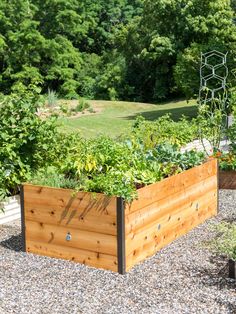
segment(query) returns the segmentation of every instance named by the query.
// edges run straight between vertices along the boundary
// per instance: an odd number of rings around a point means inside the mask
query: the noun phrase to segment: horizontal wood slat
[[[186,220],[191,216],[196,215],[196,217],[210,205],[213,203],[217,206],[216,198],[209,197],[214,194],[211,192],[203,196],[197,200],[189,207],[178,208],[172,212],[170,208],[170,213],[167,213],[158,219],[154,221],[147,225],[143,226],[135,232],[131,232],[126,235],[126,248],[127,246],[126,253],[128,254],[138,246],[143,243],[148,241],[165,230],[166,229],[172,230],[172,229],[176,224],[181,226],[184,222]],[[196,207],[197,203],[199,205]]]
[[[201,165],[193,168],[156,183],[145,187],[138,190],[138,199],[133,201],[131,204],[126,204],[126,212],[131,213],[139,209],[149,205],[154,202],[158,200],[163,199],[175,193],[182,192],[184,188],[188,187],[204,180],[212,176],[216,176],[217,172],[218,165],[217,164],[217,160],[213,159]]]
[[[196,213],[184,221],[183,223],[174,225],[170,228],[167,228],[160,233],[159,235],[154,233],[152,235],[152,240],[144,242],[138,246],[128,254],[127,253],[127,258],[126,262],[127,266],[127,271],[133,267],[136,264],[151,256],[170,243],[191,230],[195,227],[202,223],[207,219],[215,215],[215,211],[216,203],[214,202],[208,205],[201,213]]]
[[[24,184],[25,202],[25,209],[31,206],[36,207],[37,206],[56,210],[60,209],[64,209],[63,215],[66,215],[69,210],[74,210],[79,211],[80,217],[84,217],[90,214],[99,216],[102,214],[107,215],[116,216],[116,197],[109,197],[102,194],[97,193],[81,192],[75,192],[74,190],[45,187]]]
[[[208,197],[212,198],[216,197],[217,189],[217,182],[215,177],[210,177],[203,181],[183,190],[183,193],[176,193],[158,201],[151,204],[145,207],[130,214],[126,214],[126,234],[135,231],[143,226],[155,221],[161,217],[166,214],[169,216],[177,209],[181,210],[182,209],[188,207],[193,207],[197,202],[198,198],[200,198],[204,195],[208,194]]]
[[[154,254],[160,249],[217,213],[218,202],[217,161],[213,159],[202,165],[138,190],[139,199],[130,204],[125,204],[124,215],[117,215],[118,210],[122,209],[116,197],[108,197],[102,194],[98,194],[82,192],[76,193],[72,190],[35,186],[26,184],[23,189],[22,196],[24,195],[24,213],[23,217],[25,225],[26,251],[33,253],[59,258],[63,258],[95,267],[121,272],[118,263],[122,259],[123,268],[128,270],[139,262]],[[126,252],[122,256],[121,252]]]
[[[45,256],[45,255],[50,257],[59,258],[65,259],[84,264],[89,266],[98,268],[102,268],[117,272],[118,269],[117,264],[117,258],[113,256],[91,251],[68,247],[61,246],[42,242],[38,242],[27,240],[27,244],[26,248],[29,253],[33,253]]]
[[[10,222],[20,218],[21,216],[20,200],[19,195],[15,195],[17,196],[10,197],[5,201],[1,203],[0,204],[0,224],[2,224]],[[3,211],[1,209],[2,207]]]
[[[41,241],[45,243],[53,244],[67,247],[71,247],[93,251],[116,256],[117,252],[117,247],[116,236],[108,235],[76,229],[70,227],[68,228],[60,226],[46,224],[39,222],[27,221],[26,232],[26,239],[33,241],[39,242]],[[71,240],[67,242],[66,237],[69,232],[71,236]]]
[[[64,208],[54,209],[56,208],[50,208],[47,206],[40,205],[34,206],[33,204],[25,207],[25,216],[26,220],[35,221],[39,221],[43,223],[47,223],[60,226],[75,228],[77,228],[81,230],[85,230],[95,232],[100,232],[106,234],[117,235],[116,217],[104,214],[97,215],[93,215],[91,212],[83,217],[80,214],[81,211],[78,209],[69,209],[65,211]]]

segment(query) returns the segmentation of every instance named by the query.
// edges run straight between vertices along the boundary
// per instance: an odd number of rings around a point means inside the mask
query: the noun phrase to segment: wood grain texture
[[[142,204],[148,204],[142,208],[136,201],[135,206],[128,206],[126,213],[126,262],[128,270],[139,262],[152,255],[162,248],[209,218],[217,214],[218,200],[217,160],[211,160],[203,165],[184,172],[176,176],[166,179],[163,181],[147,187],[150,199],[145,197],[145,188],[142,189]]]
[[[222,189],[232,189],[232,190],[236,189],[236,171],[220,171],[219,174],[219,188]]]
[[[176,193],[182,192],[186,188],[197,183],[202,181],[210,177],[217,175],[218,165],[216,159],[213,159],[201,165],[188,170],[156,183],[145,187],[138,190],[138,199],[133,201],[131,204],[126,204],[126,212],[131,213],[139,209],[149,205],[157,200],[165,198]]]
[[[170,220],[172,213],[176,210],[180,211],[184,208],[194,208],[198,203],[198,201],[202,196],[212,198],[216,197],[217,186],[217,182],[215,176],[214,176],[202,181],[201,184],[198,183],[186,188],[181,192],[175,193],[163,199],[158,200],[158,195],[157,197],[157,201],[143,208],[131,213],[126,215],[126,234],[133,232],[146,225],[152,222],[157,220],[166,215]]]
[[[83,217],[87,216],[88,214],[92,214],[97,216],[104,215],[116,216],[116,197],[109,197],[99,193],[79,192],[76,193],[74,190],[56,188],[37,186],[25,184],[24,189],[26,195],[25,202],[26,207],[31,205],[59,209],[64,209],[64,212],[62,214],[62,218],[67,215],[69,210],[79,210],[79,214]]]
[[[66,210],[63,208],[59,208],[55,209],[55,206],[49,206],[30,204],[26,204],[25,212],[25,216],[28,221],[39,221],[42,223],[47,223],[65,227],[78,228],[81,230],[85,230],[95,232],[100,232],[106,234],[117,235],[116,217],[104,214],[95,215],[91,212],[84,216],[81,216],[81,210],[78,208],[70,208]]]
[[[207,219],[213,216],[215,212],[215,201],[213,203],[206,207],[205,210],[200,213],[197,213],[187,219],[181,224],[176,225],[171,228],[167,228],[160,233],[159,235],[153,234],[153,239],[139,246],[128,255],[127,256],[126,264],[127,266],[127,271],[129,271],[133,266],[151,256],[156,252],[163,248],[181,236],[187,233],[194,228],[205,221]]]
[[[116,236],[109,235],[105,234],[92,232],[78,229],[46,224],[39,222],[27,221],[26,230],[26,239],[38,242],[42,241],[48,243],[69,247],[84,249],[101,253],[109,254],[115,256],[117,253]],[[70,235],[72,240],[66,240],[68,232]]]
[[[26,220],[52,224],[59,226],[77,228],[81,230],[86,230],[94,232],[99,232],[107,234],[116,235],[117,233],[116,220],[116,198],[110,198],[100,194],[84,193],[80,192],[75,194],[73,190],[60,189],[28,185],[24,185],[24,190],[25,196],[24,200],[25,216]]]
[[[26,184],[24,187],[24,206],[26,247],[26,251],[33,253],[55,257],[69,259],[95,267],[108,269],[117,271],[117,232],[116,209],[116,198],[99,194],[78,192],[71,190],[36,186]],[[71,240],[66,239],[69,233]]]
[[[117,201],[117,197],[108,197],[102,194],[97,194],[81,192],[76,193],[72,190],[36,186],[25,184],[24,189],[24,210],[26,233],[26,251],[32,253],[70,260],[99,268],[118,271],[118,260]],[[210,160],[204,164],[159,182],[143,188],[138,191],[139,199],[130,204],[125,204],[125,241],[124,239],[126,270],[128,270],[136,264],[155,253],[159,250],[217,213],[218,199],[217,160]],[[68,233],[71,238],[67,238]]]
[[[182,226],[187,219],[195,215],[198,217],[202,214],[200,213],[210,206],[213,202],[216,206],[216,203],[212,197],[210,197],[210,193],[207,194],[198,199],[192,206],[188,206],[177,209],[173,213],[170,209],[170,213],[164,215],[158,219],[153,221],[149,224],[144,226],[136,231],[129,233],[126,237],[126,246],[127,248],[126,253],[129,254],[139,246],[146,242],[151,241],[158,235],[167,230],[171,230],[177,225]]]
[[[118,262],[117,261],[117,257],[87,250],[77,249],[79,248],[66,247],[58,245],[42,242],[31,241],[27,240],[27,252],[45,256],[53,257],[56,258],[69,260],[75,262],[81,263],[92,267],[101,268],[117,272],[118,268],[117,266]]]

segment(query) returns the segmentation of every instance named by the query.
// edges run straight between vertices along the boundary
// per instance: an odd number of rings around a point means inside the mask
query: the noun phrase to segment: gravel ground
[[[236,313],[236,282],[227,278],[227,269],[226,260],[221,257],[216,257],[202,244],[212,236],[209,225],[224,220],[236,219],[236,191],[220,191],[220,212],[217,218],[213,218],[158,253],[133,269],[129,274],[123,276],[107,271],[95,269],[71,262],[33,255],[21,252],[20,237],[20,221],[6,225],[0,226],[0,313],[6,314],[11,313],[23,314],[38,313],[62,314],[67,313],[113,313],[168,313],[172,314],[213,313]]]

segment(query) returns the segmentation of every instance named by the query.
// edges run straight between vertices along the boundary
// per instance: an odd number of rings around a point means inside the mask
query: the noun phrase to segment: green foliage
[[[232,38],[232,41],[226,42],[210,42],[206,44],[193,43],[187,48],[182,52],[178,53],[176,64],[174,68],[174,75],[175,81],[179,89],[189,98],[198,96],[199,89],[200,83],[200,75],[199,75],[201,60],[201,52],[208,52],[212,50],[216,50],[224,53],[228,52],[227,59],[227,65],[229,69],[229,75],[227,81],[231,84],[235,85],[235,74],[230,70],[235,68],[235,53],[234,55],[235,48],[235,44]],[[216,71],[220,74],[220,68]],[[212,87],[216,88],[216,85]]]
[[[143,13],[140,19],[135,20],[123,28],[121,33],[118,37],[122,53],[125,57],[127,66],[126,73],[126,79],[133,88],[136,96],[140,100],[149,100],[155,101],[178,95],[184,92],[188,97],[192,97],[197,93],[199,86],[199,76],[200,52],[206,52],[210,50],[215,49],[225,52],[229,51],[229,66],[235,69],[235,25],[232,18],[233,12],[230,5],[230,1],[212,0],[207,1],[201,0],[186,1],[172,0],[145,0]],[[232,76],[228,79],[232,80]]]
[[[29,176],[29,181],[33,184],[48,186],[59,188],[63,188],[74,189],[78,186],[78,182],[79,181],[68,178],[66,178],[63,174],[59,173],[58,174],[58,169],[54,166],[50,166],[39,170],[35,172]]]
[[[83,112],[85,110],[90,108],[90,106],[89,102],[87,102],[84,98],[80,98],[79,101],[80,102],[76,105],[75,110],[75,112]]]
[[[222,111],[220,109],[216,109],[213,113],[209,112],[208,107],[204,105],[203,104],[200,108],[200,113],[197,118],[199,130],[199,136],[201,140],[202,140],[206,138],[211,143],[212,149],[217,150],[219,150],[220,142],[223,138],[225,133],[225,128],[226,118]]]
[[[66,103],[62,103],[61,105],[60,103],[60,111],[64,114],[68,116],[70,115],[70,110],[67,104]]]
[[[68,186],[68,177],[73,183],[77,181],[76,190],[95,192],[101,192],[110,195],[122,196],[128,201],[132,201],[137,195],[137,188],[159,181],[164,178],[180,172],[202,163],[205,158],[202,153],[188,152],[181,154],[178,150],[176,145],[169,145],[165,144],[159,145],[153,149],[145,150],[142,144],[138,145],[129,140],[118,142],[109,138],[103,137],[94,140],[87,140],[83,139],[77,140],[76,145],[70,145],[67,154],[63,154],[64,158],[63,162],[57,165],[58,173],[63,174]],[[33,179],[33,183],[41,182],[45,179],[37,181],[42,173],[38,173]],[[54,176],[50,179],[47,175],[46,184],[53,184]],[[64,183],[60,176],[56,180],[56,184]]]
[[[1,176],[0,185],[1,197],[16,193],[20,183],[28,179],[32,169],[37,169],[54,162],[56,156],[55,149],[58,139],[57,140],[56,122],[54,119],[42,120],[37,116],[37,107],[30,97],[26,95],[23,98],[15,94],[10,97],[5,97],[1,100],[0,105],[1,124],[0,125],[0,170]]]
[[[227,223],[223,222],[222,224],[216,225],[214,229],[217,233],[215,239],[211,242],[211,246],[216,252],[227,255],[230,258],[236,261],[236,224],[234,223]]]
[[[13,87],[20,83],[25,86],[32,84],[41,86],[44,93],[49,89],[54,90],[60,95],[69,99],[76,99],[79,94],[93,99],[97,93],[96,74],[104,67],[98,62],[105,51],[111,51],[115,46],[114,42],[117,30],[123,25],[127,24],[134,16],[141,13],[142,0],[113,0],[109,1],[99,0],[93,3],[89,0],[77,1],[72,0],[48,1],[31,0],[11,1],[2,0],[0,6],[0,74],[1,90],[5,93],[10,93]]]
[[[198,72],[200,52],[215,49],[225,52],[229,51],[229,68],[235,68],[235,30],[234,17],[235,4],[228,0],[125,0],[99,0],[95,1],[87,0],[80,1],[70,0],[28,0],[13,1],[1,0],[0,7],[0,91],[6,94],[23,86],[27,88],[29,84],[39,86],[45,95],[49,89],[68,99],[77,99],[78,95],[90,99],[94,98],[111,99],[131,99],[137,101],[154,102],[184,94],[191,97],[197,93],[199,82]],[[229,81],[234,82],[233,75],[229,75]]]
[[[85,113],[86,109],[89,112],[93,112],[93,110],[87,100],[83,98],[79,98],[78,103],[77,102],[76,106],[70,106],[69,103],[64,102],[60,104],[60,110],[55,110],[51,113],[56,113],[61,116],[61,115],[72,116],[78,113]]]
[[[137,118],[133,125],[132,134],[132,140],[144,144],[145,149],[154,148],[157,144],[164,143],[176,144],[179,148],[180,147],[188,143],[197,138],[198,132],[197,133],[198,128],[195,120],[188,121],[184,116],[177,122],[173,121],[170,114],[167,114],[152,122],[146,121],[141,115]]]
[[[235,153],[231,152],[225,153],[217,152],[215,155],[216,159],[217,157],[219,161],[219,166],[221,170],[226,171],[232,171],[230,170],[236,171],[236,157]]]
[[[58,98],[57,97],[56,93],[52,90],[48,89],[47,102],[48,106],[52,107],[57,105]]]
[[[232,126],[229,127],[229,129],[227,129],[227,137],[229,141],[229,151],[227,152],[221,152],[219,151],[215,154],[219,161],[219,165],[221,170],[228,171],[232,171],[230,170],[236,171],[236,123],[235,118]]]

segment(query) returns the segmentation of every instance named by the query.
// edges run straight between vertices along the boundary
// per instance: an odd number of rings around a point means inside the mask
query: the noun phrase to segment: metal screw
[[[66,241],[70,241],[72,237],[69,231],[66,236]]]

